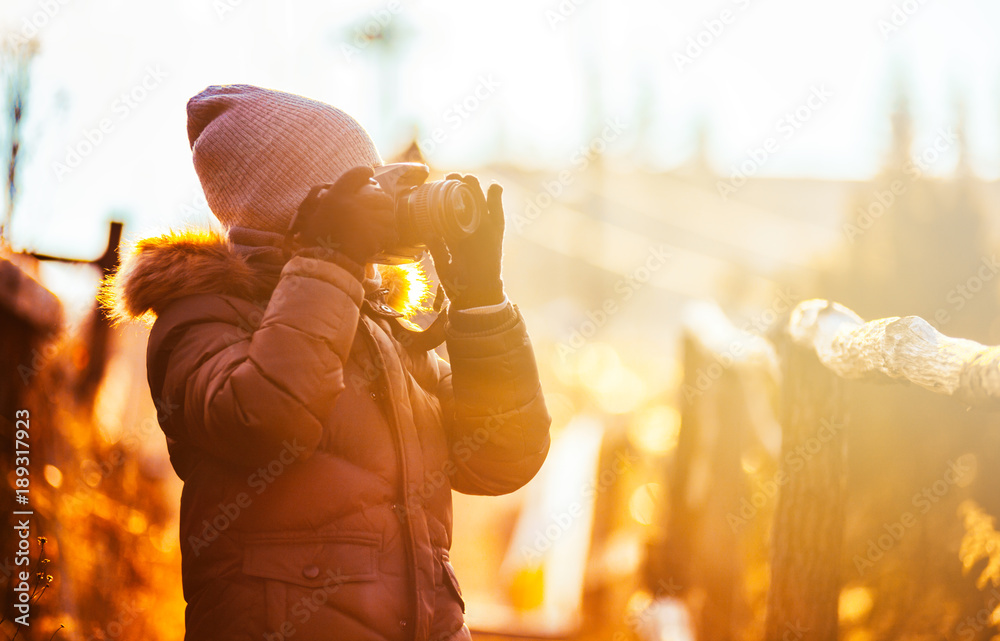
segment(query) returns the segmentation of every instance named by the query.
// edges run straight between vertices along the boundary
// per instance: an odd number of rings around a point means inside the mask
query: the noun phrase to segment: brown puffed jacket
[[[147,352],[148,378],[175,471],[183,480],[181,531],[187,641],[467,639],[461,591],[449,561],[452,519],[451,491],[492,496],[513,491],[532,479],[549,449],[549,422],[525,325],[515,307],[463,326],[457,313],[450,317],[446,332],[449,363],[407,341],[379,292],[367,292],[338,255],[322,250],[302,251],[268,277],[220,236],[171,236],[141,242],[117,276],[118,303],[131,315],[156,314]]]

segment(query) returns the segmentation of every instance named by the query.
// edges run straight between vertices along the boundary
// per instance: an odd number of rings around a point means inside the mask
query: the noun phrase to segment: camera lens
[[[450,217],[454,224],[466,234],[472,233],[478,226],[480,213],[477,209],[474,195],[471,189],[464,184],[460,184],[449,193],[450,207]]]
[[[409,195],[408,202],[409,217],[412,222],[416,236],[422,242],[435,238],[440,238],[448,242],[460,240],[471,234],[478,228],[482,214],[479,209],[475,195],[469,187],[459,180],[443,180],[420,185]]]

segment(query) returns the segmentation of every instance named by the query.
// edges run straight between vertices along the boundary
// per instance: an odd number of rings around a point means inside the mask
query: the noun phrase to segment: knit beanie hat
[[[296,95],[247,85],[208,86],[187,103],[187,130],[195,167],[211,210],[227,230],[238,226],[257,230],[284,233],[297,209],[313,185],[335,181],[350,168],[357,166],[379,166],[383,163],[369,135],[352,117],[332,106]]]

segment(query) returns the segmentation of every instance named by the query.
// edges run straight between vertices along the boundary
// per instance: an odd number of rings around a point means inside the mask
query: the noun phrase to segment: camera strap
[[[363,311],[369,315],[387,320],[394,338],[408,349],[416,349],[420,351],[431,351],[443,343],[445,339],[445,327],[447,319],[447,306],[443,303],[447,300],[439,284],[433,305],[433,309],[438,315],[427,329],[422,329],[397,311],[388,306],[384,301],[384,296],[387,290],[380,290],[364,300],[362,307]]]
[[[397,318],[390,322],[393,335],[405,347],[411,347],[420,351],[429,351],[433,350],[445,341],[445,328],[447,317],[446,312],[441,312],[426,330],[421,330],[413,323],[403,318]]]

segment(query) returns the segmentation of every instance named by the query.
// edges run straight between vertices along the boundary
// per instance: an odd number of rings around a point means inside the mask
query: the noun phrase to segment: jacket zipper
[[[408,615],[411,626],[411,637],[416,638],[417,628],[416,624],[418,603],[417,584],[417,568],[414,537],[406,503],[406,487],[408,475],[403,438],[399,425],[395,401],[393,397],[387,371],[388,367],[387,359],[381,352],[376,338],[362,316],[363,333],[369,344],[370,357],[379,359],[381,366],[374,364],[378,373],[376,402],[382,406],[382,410],[394,434],[396,442],[395,450],[400,477],[400,498],[393,504],[392,509],[405,532],[404,543],[408,566],[409,581],[411,594],[411,610]]]

